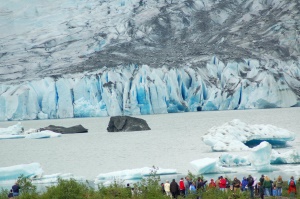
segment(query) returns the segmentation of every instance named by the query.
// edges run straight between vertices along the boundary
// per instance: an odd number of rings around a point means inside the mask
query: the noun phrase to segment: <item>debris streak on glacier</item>
[[[17,85],[9,85],[1,84],[0,89],[0,120],[22,120],[41,119],[108,116],[171,113],[194,111],[227,110],[241,109],[286,107],[299,106],[299,101],[295,88],[300,82],[295,83],[296,77],[291,80],[290,76],[300,77],[300,68],[290,66],[281,72],[263,70],[258,61],[254,60],[247,60],[242,63],[230,63],[226,65],[215,57],[205,67],[197,68],[188,66],[181,68],[152,68],[145,65],[140,66],[130,65],[126,67],[102,68],[97,71],[88,73],[68,75],[58,78],[47,77],[40,80],[33,80]]]

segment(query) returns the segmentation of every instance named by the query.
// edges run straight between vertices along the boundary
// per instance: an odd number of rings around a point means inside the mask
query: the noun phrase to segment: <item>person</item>
[[[246,185],[247,187],[248,183],[246,176],[245,178],[244,176],[241,184],[241,191],[246,191],[247,190]]]
[[[240,190],[240,187],[241,183],[239,179],[238,180],[236,176],[235,176],[233,181],[232,182],[234,192],[236,192],[239,188]]]
[[[225,190],[227,193],[230,188],[230,182],[228,178],[226,176],[225,178],[226,182],[226,186]]]
[[[218,178],[215,182],[217,190],[218,189],[221,187],[219,187],[220,181],[220,177],[218,177]]]
[[[19,193],[20,187],[18,183],[17,181],[12,187],[13,193],[14,198],[15,196],[19,196]]]
[[[176,179],[173,179],[170,185],[170,190],[173,198],[177,198],[178,193],[179,189],[179,187],[176,181],[174,180]]]
[[[248,185],[247,185],[250,192],[250,198],[254,198],[254,186],[253,188],[254,180],[253,178],[250,174],[247,179],[248,183]]]
[[[168,180],[166,180],[166,183],[164,185],[164,189],[167,196],[171,197],[170,186],[170,184]]]
[[[190,188],[190,186],[192,182],[190,181],[188,175],[187,177],[186,175],[184,184],[185,186],[185,196],[187,196]]]
[[[267,196],[271,196],[271,190],[272,184],[270,179],[267,175],[264,177],[263,186],[265,191],[265,195]]]
[[[288,182],[288,193],[290,196],[290,198],[294,198],[297,192],[296,187],[296,181],[295,181],[293,176],[292,175]]]
[[[264,180],[264,175],[262,174],[259,180],[259,181],[261,184],[262,187]]]
[[[185,195],[185,187],[183,178],[181,178],[179,182],[180,195],[183,196]]]
[[[282,192],[283,182],[282,177],[279,175],[277,179],[274,183],[277,189],[277,196],[282,196]]]
[[[198,179],[196,183],[196,189],[199,190],[201,189],[204,190],[204,187],[207,181],[203,181],[199,176]]]
[[[214,188],[216,188],[216,182],[215,184],[214,179],[211,179],[211,180],[208,186],[209,189]]]
[[[13,190],[11,189],[8,195],[8,198],[11,198],[9,199],[13,198]]]
[[[253,185],[254,189],[254,195],[257,195],[259,193],[258,188],[258,184],[257,186],[258,182],[256,177],[254,177],[254,181]]]
[[[272,183],[272,196],[277,196],[277,190],[275,182],[273,185]]]
[[[220,190],[224,192],[226,188],[226,180],[225,177],[224,179],[222,175],[220,178],[220,183],[219,184]]]
[[[164,183],[161,183],[161,188],[162,194],[166,194],[164,187]]]
[[[189,188],[191,194],[196,194],[197,192],[195,182],[192,182],[192,183]]]
[[[258,188],[260,197],[262,199],[264,199],[264,189],[261,183],[261,182],[256,183],[258,184]]]

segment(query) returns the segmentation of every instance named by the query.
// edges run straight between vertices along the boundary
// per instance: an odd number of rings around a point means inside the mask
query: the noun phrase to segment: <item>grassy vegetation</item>
[[[152,173],[146,178],[142,180],[138,183],[134,184],[134,188],[135,192],[132,194],[131,190],[123,185],[122,183],[115,182],[109,186],[99,185],[97,190],[91,187],[86,183],[81,183],[74,180],[75,179],[67,180],[59,179],[58,184],[54,186],[47,187],[46,191],[42,193],[38,193],[35,186],[31,182],[29,179],[22,176],[19,179],[19,183],[21,187],[21,193],[18,199],[171,199],[163,194],[161,189],[159,176],[154,173]],[[203,191],[199,191],[198,193],[193,195],[191,194],[184,198],[191,199],[196,199],[199,195],[203,199],[248,199],[250,195],[249,192],[240,192],[238,191],[235,193],[229,190],[226,192],[222,192],[216,189],[208,189]],[[7,199],[8,190],[3,190],[2,188],[0,195],[0,199]],[[287,183],[285,182],[283,189],[283,196],[288,197],[287,192]],[[190,179],[195,179],[198,177],[189,172]],[[300,196],[295,197],[300,199]],[[179,196],[178,199],[183,198]]]

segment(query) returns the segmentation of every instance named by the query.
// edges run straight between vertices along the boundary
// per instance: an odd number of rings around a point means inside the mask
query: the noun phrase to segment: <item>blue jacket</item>
[[[243,179],[242,182],[242,187],[244,187],[248,185],[248,183],[247,179]]]

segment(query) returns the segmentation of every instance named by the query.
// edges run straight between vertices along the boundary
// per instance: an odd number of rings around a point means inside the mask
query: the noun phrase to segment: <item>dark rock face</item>
[[[47,126],[49,127],[40,128],[39,131],[48,130],[58,133],[67,134],[83,133],[87,133],[88,131],[89,130],[85,128],[81,125],[78,125],[66,128],[66,127],[51,125]]]
[[[110,118],[110,120],[107,129],[108,132],[112,132],[129,131],[138,131],[151,130],[146,121],[142,119],[138,118],[131,117],[127,116],[114,116]]]

